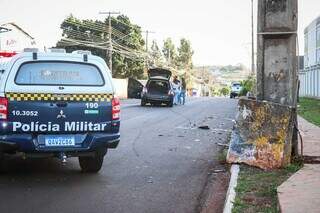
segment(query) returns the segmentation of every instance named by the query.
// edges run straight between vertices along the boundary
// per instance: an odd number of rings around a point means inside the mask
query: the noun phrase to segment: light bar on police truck
[[[14,52],[0,51],[0,58],[7,58],[15,56],[15,55],[18,53]]]
[[[83,50],[76,50],[71,53],[73,54],[82,54],[91,55],[92,54],[91,51]]]

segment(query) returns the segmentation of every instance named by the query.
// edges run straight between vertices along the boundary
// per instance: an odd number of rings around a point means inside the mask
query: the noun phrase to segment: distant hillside
[[[246,80],[250,73],[250,70],[243,65],[239,64],[237,65],[218,66],[212,65],[214,66],[194,67],[195,73],[201,73],[202,76],[204,71],[212,76],[214,80],[214,86],[217,87],[230,86],[231,82],[238,81]]]

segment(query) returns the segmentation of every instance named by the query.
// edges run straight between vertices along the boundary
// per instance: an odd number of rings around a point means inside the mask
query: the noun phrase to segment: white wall
[[[320,98],[320,66],[316,66],[318,67],[314,67],[311,69],[304,70],[304,72],[300,72],[299,76],[300,84],[300,93],[299,91],[300,96],[305,97],[311,97]]]
[[[119,98],[126,99],[128,94],[128,79],[117,79],[113,78],[113,83],[115,88],[116,94]]]

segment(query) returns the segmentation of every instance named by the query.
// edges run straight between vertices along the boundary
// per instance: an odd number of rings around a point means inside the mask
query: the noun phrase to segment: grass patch
[[[277,187],[279,186],[290,177],[290,176],[301,168],[301,164],[293,164],[284,169],[271,171],[265,171],[255,168],[247,166],[241,166],[238,180],[238,184],[236,188],[236,192],[237,194],[232,212],[235,213],[251,212],[254,213],[258,212],[267,213],[275,213],[279,212],[278,208]]]
[[[298,111],[299,115],[306,119],[308,121],[318,126],[320,126],[320,100],[309,98],[300,98],[300,103],[299,101],[300,108],[299,106]]]
[[[223,148],[218,154],[218,158],[217,156],[219,162],[222,164],[226,163],[226,159],[228,151],[228,149],[227,148]]]

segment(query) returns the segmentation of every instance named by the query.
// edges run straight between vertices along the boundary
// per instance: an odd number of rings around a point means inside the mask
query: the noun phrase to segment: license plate
[[[75,146],[75,138],[72,136],[69,137],[65,136],[47,136],[45,139],[45,146],[52,147],[66,147]]]

